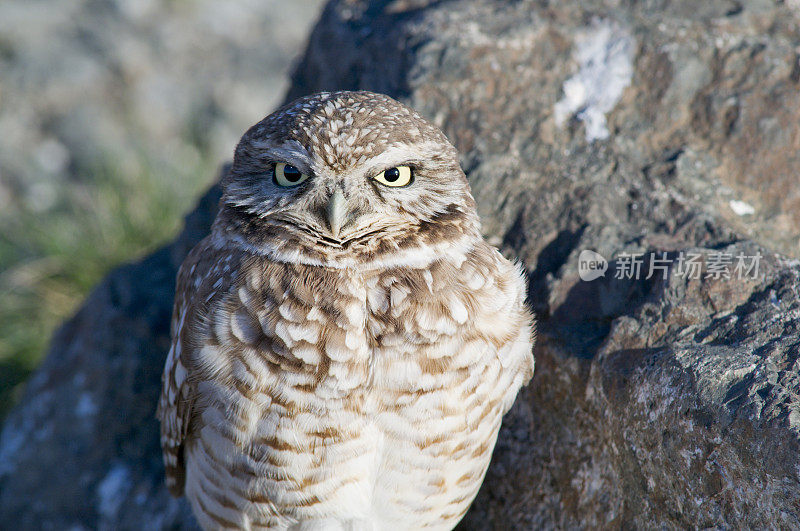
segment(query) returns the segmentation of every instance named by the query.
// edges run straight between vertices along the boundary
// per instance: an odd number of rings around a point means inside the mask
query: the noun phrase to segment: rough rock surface
[[[503,2],[485,0],[364,2],[343,0],[329,3],[294,78],[289,97],[324,89],[371,89],[402,98],[440,124],[461,151],[488,237],[522,262],[529,272],[531,301],[540,318],[536,375],[507,416],[483,490],[462,524],[463,529],[524,529],[536,527],[800,527],[800,262],[789,257],[800,255],[800,186],[797,181],[800,101],[798,50],[800,12],[796,2]],[[55,528],[193,526],[183,503],[170,500],[162,484],[154,410],[163,358],[175,271],[185,252],[208,230],[218,192],[213,189],[187,221],[187,229],[174,244],[109,276],[55,338],[50,356],[28,387],[23,403],[9,416],[0,439],[0,522]],[[589,282],[578,278],[579,253],[590,248],[611,260],[605,276]],[[641,278],[615,278],[626,262],[626,253],[644,253]],[[738,275],[733,267],[738,255],[762,257],[756,274]],[[703,268],[698,279],[679,268],[679,258],[698,256]],[[713,274],[714,265],[731,256],[730,278]]]

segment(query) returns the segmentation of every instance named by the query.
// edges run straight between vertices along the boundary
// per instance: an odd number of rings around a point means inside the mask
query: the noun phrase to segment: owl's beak
[[[338,239],[340,231],[346,220],[348,212],[347,211],[347,204],[341,189],[337,189],[330,197],[327,207],[327,215],[331,233],[334,239]]]

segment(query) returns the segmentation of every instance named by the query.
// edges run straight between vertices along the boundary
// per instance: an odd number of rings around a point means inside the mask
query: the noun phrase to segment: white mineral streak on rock
[[[127,467],[121,464],[115,464],[109,471],[98,485],[96,491],[98,503],[98,510],[101,515],[108,519],[114,519],[116,516],[131,486],[131,481],[130,472]]]
[[[78,417],[90,417],[96,414],[98,410],[98,406],[91,394],[87,392],[83,392],[78,399],[75,412]]]
[[[755,213],[755,208],[751,205],[743,201],[735,200],[730,200],[729,205],[731,209],[736,214],[740,216],[751,215]]]
[[[563,125],[572,115],[584,122],[587,142],[604,139],[609,136],[605,114],[613,109],[625,89],[630,83],[633,72],[634,40],[627,29],[613,22],[602,20],[598,20],[577,35],[575,41],[576,47],[572,55],[579,65],[579,71],[564,82],[563,88],[564,96],[554,107],[556,125]]]

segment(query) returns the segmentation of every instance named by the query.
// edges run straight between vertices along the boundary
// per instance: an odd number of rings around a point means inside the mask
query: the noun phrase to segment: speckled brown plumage
[[[533,371],[531,315],[524,305],[525,285],[520,270],[482,240],[473,201],[454,149],[441,132],[412,110],[386,96],[364,92],[342,92],[309,96],[286,106],[247,131],[238,147],[213,232],[190,253],[179,271],[171,349],[166,362],[159,413],[168,486],[175,495],[186,494],[203,528],[342,529],[450,529],[459,521],[476,494],[487,467],[503,415]],[[378,172],[401,165],[413,168],[414,183],[400,188],[381,186],[373,178]],[[310,177],[295,188],[280,188],[272,178],[276,162],[288,162]],[[335,192],[345,204],[341,230],[333,230],[329,205]]]

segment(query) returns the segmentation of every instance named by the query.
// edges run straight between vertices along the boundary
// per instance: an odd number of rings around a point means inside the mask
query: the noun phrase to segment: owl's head
[[[384,95],[366,92],[321,93],[296,100],[262,120],[244,135],[236,149],[233,165],[225,181],[222,207],[215,230],[246,247],[279,260],[341,267],[405,259],[432,260],[434,255],[471,243],[479,233],[479,224],[469,187],[454,148],[439,129],[410,108]]]

